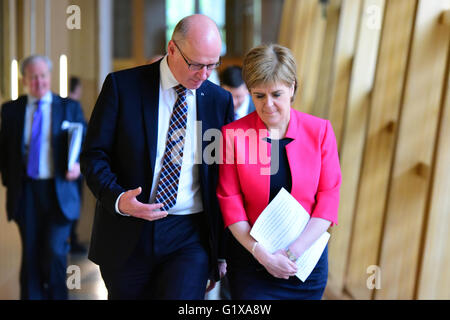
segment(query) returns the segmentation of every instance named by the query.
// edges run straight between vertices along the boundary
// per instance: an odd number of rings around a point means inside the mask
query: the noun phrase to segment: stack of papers
[[[282,188],[275,198],[269,204],[263,211],[256,221],[251,230],[250,235],[256,240],[265,248],[272,253],[280,249],[286,250],[292,242],[298,238],[306,226],[311,216],[289,192]],[[299,258],[296,263],[298,270],[296,275],[303,283],[308,277],[316,265],[323,252],[330,237],[329,232],[324,232]]]

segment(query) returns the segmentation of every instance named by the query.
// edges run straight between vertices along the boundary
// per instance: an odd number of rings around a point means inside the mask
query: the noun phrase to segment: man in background
[[[256,110],[252,101],[251,97],[242,77],[242,71],[241,67],[237,66],[231,66],[223,70],[220,77],[221,86],[232,94],[234,106],[234,114],[235,120],[239,119]]]
[[[84,117],[79,103],[70,99],[65,99],[51,92],[51,73],[52,63],[47,56],[34,55],[24,59],[21,65],[24,86],[27,91],[27,95],[20,96],[17,100],[6,102],[1,109],[0,148],[0,170],[3,183],[7,191],[7,218],[17,223],[22,243],[22,261],[20,275],[20,299],[68,299],[66,280],[67,256],[69,249],[68,239],[72,223],[80,215],[80,196],[77,181],[80,175],[80,165],[76,162],[71,168],[67,169],[67,133],[64,129],[63,122],[77,122],[86,125]]]

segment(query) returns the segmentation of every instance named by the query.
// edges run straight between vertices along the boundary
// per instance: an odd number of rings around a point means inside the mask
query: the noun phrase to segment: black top
[[[286,151],[286,145],[290,143],[293,139],[292,138],[274,139],[267,138],[267,142],[271,143],[271,167],[270,188],[270,192],[269,203],[277,195],[281,188],[285,188],[289,192],[291,192],[292,184],[292,178]]]

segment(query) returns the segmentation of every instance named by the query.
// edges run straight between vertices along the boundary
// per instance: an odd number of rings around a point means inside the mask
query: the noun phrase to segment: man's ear
[[[175,50],[175,46],[173,41],[171,39],[168,44],[167,51],[168,54],[172,56],[174,54]]]

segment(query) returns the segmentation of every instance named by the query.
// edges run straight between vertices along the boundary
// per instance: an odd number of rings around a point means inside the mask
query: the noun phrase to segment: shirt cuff
[[[125,192],[122,192],[118,197],[115,203],[115,209],[117,213],[123,216],[131,216],[127,214],[124,214],[120,212],[118,207],[119,201],[121,197]]]

